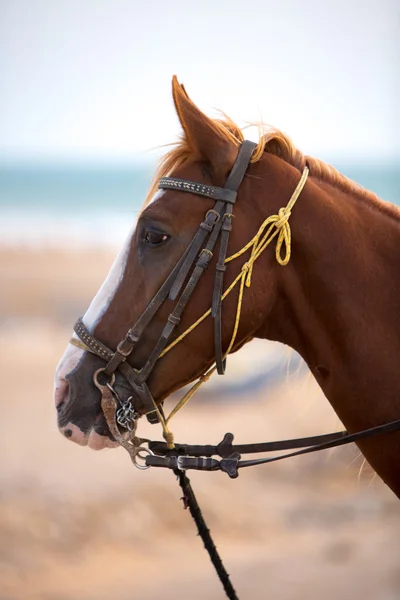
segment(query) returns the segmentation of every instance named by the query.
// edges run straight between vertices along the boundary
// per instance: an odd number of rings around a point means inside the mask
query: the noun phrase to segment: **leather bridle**
[[[215,360],[218,373],[224,375],[226,360],[223,354],[221,332],[221,299],[223,288],[224,273],[226,269],[225,261],[232,224],[233,209],[237,196],[237,191],[247,170],[253,152],[257,145],[250,141],[244,141],[240,146],[236,160],[223,188],[173,177],[162,177],[157,185],[161,189],[185,192],[215,200],[214,207],[206,212],[203,220],[185,252],[145,310],[114,351],[95,338],[86,327],[80,318],[75,325],[74,330],[81,342],[76,344],[95,354],[107,362],[106,366],[94,373],[94,382],[99,387],[103,387],[106,383],[113,384],[115,373],[118,369],[128,381],[132,389],[133,407],[122,406],[133,417],[145,413],[150,422],[157,423],[160,419],[160,415],[148,386],[147,381],[180,320],[183,312],[195,288],[213,256],[213,250],[220,237],[220,246],[215,276],[212,303],[212,316],[214,323]],[[141,338],[143,333],[156,313],[167,298],[174,301],[180,296],[156,344],[141,370],[134,369],[126,360]],[[184,284],[191,270],[189,280]]]
[[[157,185],[160,189],[184,192],[215,200],[214,207],[206,212],[203,220],[183,255],[135,324],[127,333],[114,351],[98,340],[88,330],[80,318],[74,326],[74,330],[79,339],[72,337],[72,343],[102,358],[107,364],[93,374],[94,383],[103,392],[108,389],[120,404],[114,425],[106,419],[114,437],[121,440],[116,423],[135,433],[137,418],[145,414],[151,423],[165,423],[162,406],[157,406],[148,386],[147,381],[168,343],[194,290],[213,256],[213,250],[220,237],[220,245],[214,283],[211,314],[214,322],[214,338],[216,371],[224,375],[226,360],[222,349],[221,326],[221,302],[227,250],[232,224],[233,209],[237,196],[237,191],[244,177],[257,144],[245,140],[240,146],[236,160],[223,188],[174,177],[162,177]],[[221,443],[218,447],[177,445],[171,443],[149,442],[149,449],[165,456],[171,450],[180,455],[179,465],[186,469],[192,468],[206,470],[222,469],[232,477],[237,476],[237,468],[279,460],[294,453],[271,459],[257,459],[240,463],[240,455],[238,449],[230,444],[229,448]],[[240,447],[240,453],[268,452],[272,450],[304,448],[293,454],[300,454],[357,441],[375,435],[400,430],[400,419],[352,434],[343,431],[337,433],[272,443],[252,444]],[[127,360],[149,324],[168,296],[171,301],[178,299],[157,342],[141,370],[134,369]],[[113,386],[117,369],[127,379],[133,394],[126,400],[120,399]],[[150,455],[146,457],[146,465],[176,468],[176,458],[163,458]],[[220,454],[222,461],[211,459],[210,448],[214,448],[214,455]],[[138,454],[136,450],[131,455],[133,459]],[[140,449],[140,438],[135,438]]]

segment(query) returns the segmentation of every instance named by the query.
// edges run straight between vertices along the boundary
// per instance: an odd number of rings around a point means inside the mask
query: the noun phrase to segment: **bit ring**
[[[145,464],[141,464],[137,461],[139,457],[144,462],[146,457],[141,454],[142,453],[149,455],[153,455],[154,454],[150,449],[143,447],[139,447],[136,452],[132,459],[133,464],[140,470],[146,470],[150,468],[150,466]]]
[[[104,384],[101,384],[98,379],[99,375],[100,375],[105,372],[105,368],[98,368],[93,375],[93,381],[95,386],[101,391],[106,387],[109,387],[111,390],[115,380],[115,373],[112,373],[110,377],[110,381]]]

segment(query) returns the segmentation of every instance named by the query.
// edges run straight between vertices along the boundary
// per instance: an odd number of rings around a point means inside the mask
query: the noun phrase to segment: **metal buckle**
[[[117,352],[123,356],[125,359],[132,351],[132,347],[130,347],[126,350],[122,350],[124,349],[122,347],[125,342],[126,344],[126,339],[124,339],[118,344],[117,348]]]
[[[183,472],[186,470],[182,465],[182,461],[185,457],[181,455],[178,455],[176,461],[176,468],[181,471]]]
[[[213,214],[216,216],[216,220],[215,220],[214,224],[218,223],[221,217],[219,213],[215,210],[214,209],[210,209],[206,212],[205,217],[206,220],[209,215],[209,214]]]

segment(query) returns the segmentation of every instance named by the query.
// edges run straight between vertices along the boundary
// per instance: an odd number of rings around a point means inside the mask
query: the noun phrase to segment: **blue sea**
[[[62,247],[103,246],[119,247],[134,223],[144,200],[155,165],[45,165],[10,165],[0,165],[0,244],[10,246]],[[391,166],[334,164],[340,171],[366,188],[374,192],[382,199],[400,205],[400,165]]]

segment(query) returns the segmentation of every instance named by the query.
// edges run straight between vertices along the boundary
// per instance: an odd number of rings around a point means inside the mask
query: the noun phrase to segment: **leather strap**
[[[158,188],[163,189],[173,189],[179,191],[191,193],[210,198],[214,200],[221,200],[233,203],[236,201],[237,193],[235,189],[231,189],[226,187],[222,188],[215,186],[199,183],[183,179],[171,177],[162,177],[158,184]]]
[[[221,470],[225,472],[232,478],[238,477],[238,469],[276,462],[288,458],[307,454],[355,442],[378,435],[393,433],[400,430],[400,419],[351,434],[344,432],[329,434],[307,438],[301,438],[297,440],[286,440],[278,442],[268,442],[264,444],[237,446],[232,446],[234,452],[228,456],[224,455],[222,460],[212,459],[209,454],[205,454],[202,458],[195,455],[188,456],[176,455],[176,451],[181,445],[175,445],[174,451],[162,452],[165,456],[146,456],[146,465],[174,469],[186,470],[191,469],[212,471]],[[266,458],[246,460],[242,461],[238,449],[242,449],[242,452],[255,452],[263,450],[249,449],[253,446],[263,446],[269,451],[302,447],[301,450]],[[149,446],[152,451],[156,451],[156,444],[163,444],[160,442],[152,442]],[[186,446],[192,450],[205,447]],[[220,453],[212,451],[212,455]]]
[[[212,257],[212,252],[206,246],[200,253],[198,257],[193,271],[188,282],[177,303],[173,311],[170,315],[162,333],[153,351],[139,375],[139,381],[144,381],[148,378],[160,355],[166,346],[169,339],[176,326],[179,324],[183,311],[187,304],[192,294],[209,263]]]
[[[245,175],[253,153],[257,145],[257,144],[248,140],[244,140],[239,149],[238,155],[225,184],[223,188],[237,191]],[[225,200],[229,202],[233,200]]]
[[[211,210],[207,211],[204,221],[200,226],[193,240],[192,247],[180,269],[171,289],[169,296],[170,300],[175,300],[179,293],[198,253],[206,238],[213,230],[220,220],[220,213],[224,205],[224,202],[218,201]]]
[[[199,445],[181,444],[175,443],[175,450],[180,455],[188,455],[198,457],[206,457],[219,456],[223,458],[228,457],[235,452],[241,454],[251,454],[265,452],[272,452],[292,449],[296,449],[329,442],[333,442],[348,436],[347,430],[339,432],[309,437],[250,444],[233,444],[234,435],[230,433],[225,434],[223,440],[217,445]],[[156,454],[163,455],[168,455],[170,452],[165,442],[157,441],[151,441],[149,444],[149,449]]]
[[[212,317],[214,320],[214,339],[216,366],[218,374],[224,375],[226,366],[226,359],[223,359],[222,338],[222,326],[221,301],[223,286],[224,273],[226,269],[225,262],[228,246],[230,233],[232,229],[233,204],[227,201],[225,213],[223,217],[219,257],[217,262],[212,303]],[[226,182],[225,187],[230,189],[237,190],[242,182],[250,161],[252,155],[257,144],[246,140],[242,144],[239,150],[238,156]]]

